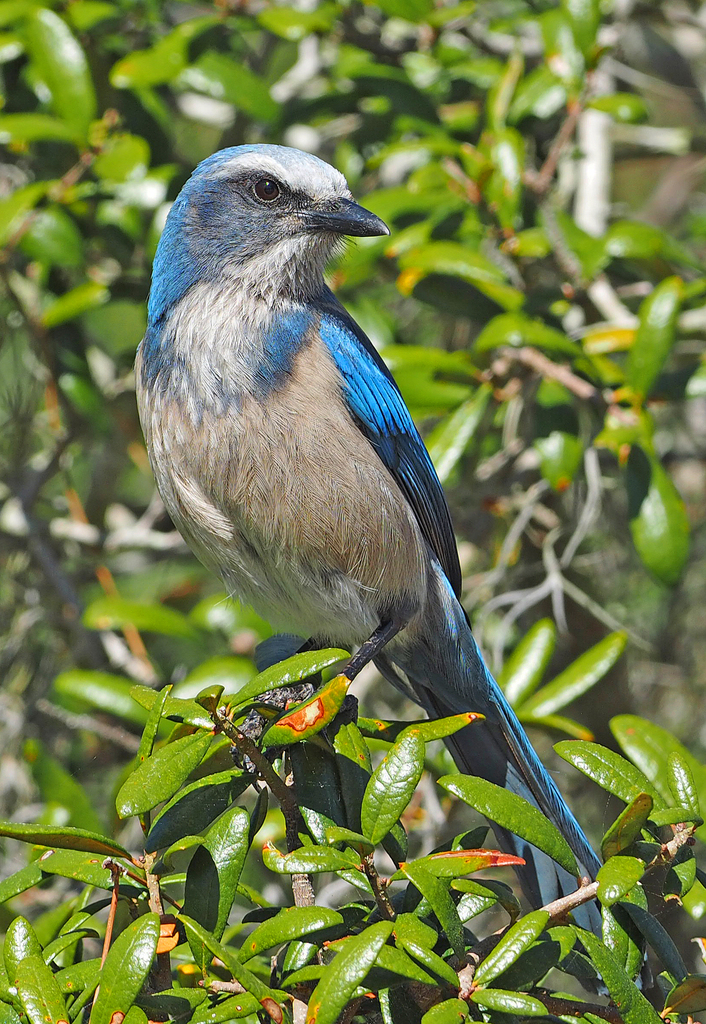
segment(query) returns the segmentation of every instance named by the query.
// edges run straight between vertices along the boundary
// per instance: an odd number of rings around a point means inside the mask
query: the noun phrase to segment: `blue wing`
[[[457,597],[461,587],[461,574],[451,518],[442,488],[428,453],[392,376],[368,338],[329,290],[318,305],[321,337],[331,353],[342,376],[344,397],[353,417],[395,479],[411,506],[424,536],[438,559]]]

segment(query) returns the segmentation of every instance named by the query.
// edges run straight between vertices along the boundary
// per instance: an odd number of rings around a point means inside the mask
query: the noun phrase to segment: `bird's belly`
[[[199,558],[223,579],[229,592],[254,608],[274,626],[337,644],[356,644],[367,638],[384,617],[412,619],[420,612],[427,589],[428,554],[418,526],[403,495],[373,449],[346,413],[333,402],[316,412],[284,392],[263,403],[250,399],[239,408],[217,415],[204,412],[198,424],[183,416],[182,410],[162,402],[142,403],[146,437],[159,489],[172,518]]]

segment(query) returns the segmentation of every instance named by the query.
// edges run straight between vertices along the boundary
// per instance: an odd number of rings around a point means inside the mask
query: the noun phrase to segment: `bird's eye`
[[[263,178],[257,181],[254,187],[254,191],[257,198],[264,202],[272,202],[280,196],[281,192],[280,186],[275,180]]]

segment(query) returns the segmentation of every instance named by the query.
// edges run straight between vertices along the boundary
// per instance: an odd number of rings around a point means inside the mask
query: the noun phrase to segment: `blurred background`
[[[524,709],[531,735],[596,843],[617,807],[551,751],[557,738],[593,736],[610,747],[630,732],[654,738],[631,714],[668,729],[701,759],[706,749],[706,364],[706,4],[684,0],[525,0],[225,1],[214,4],[128,0],[76,0],[44,6],[25,0],[0,2],[0,817],[105,828],[114,821],[112,795],[136,747],[145,712],[129,698],[131,682],[176,683],[183,694],[221,680],[231,691],[253,674],[253,646],[270,633],[267,625],[233,604],[187,550],[156,498],[135,408],[132,361],[144,329],[151,261],[170,203],[198,161],[220,148],[254,142],[282,143],[315,152],[344,172],[356,197],[390,224],[391,237],[350,242],[330,273],[330,284],[382,351],[429,445],[452,506],[465,576],[464,602],[489,661],[499,673],[527,632],[536,670],[529,690],[567,670],[552,699]],[[412,718],[416,712],[370,674],[357,687],[365,714]],[[430,848],[446,828],[446,810],[425,782],[411,827]],[[57,896],[42,888],[13,910],[35,915]],[[706,912],[706,890],[697,882],[689,907],[695,922]],[[575,660],[608,636],[599,668]],[[0,876],[21,866],[13,845]]]

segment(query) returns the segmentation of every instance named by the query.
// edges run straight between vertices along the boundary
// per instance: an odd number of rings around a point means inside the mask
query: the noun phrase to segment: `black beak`
[[[337,234],[360,237],[378,236],[390,234],[389,228],[378,216],[360,206],[352,200],[342,198],[337,200],[326,209],[322,208],[308,210],[303,214],[307,224],[311,230],[320,231],[329,231]]]

